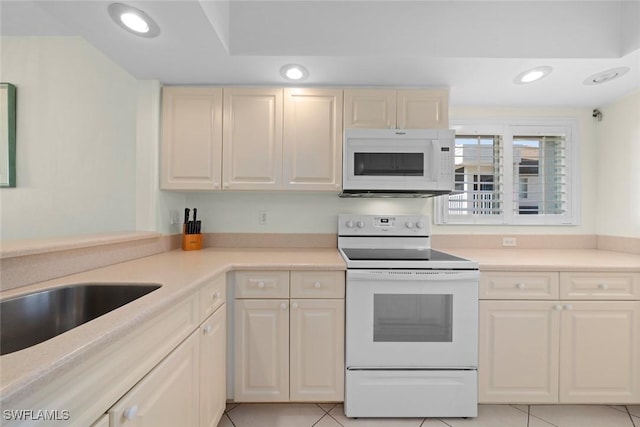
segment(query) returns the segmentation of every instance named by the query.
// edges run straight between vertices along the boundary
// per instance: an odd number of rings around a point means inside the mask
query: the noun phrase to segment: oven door
[[[348,270],[346,292],[346,364],[349,369],[370,368],[477,368],[478,294],[479,271],[456,270]]]

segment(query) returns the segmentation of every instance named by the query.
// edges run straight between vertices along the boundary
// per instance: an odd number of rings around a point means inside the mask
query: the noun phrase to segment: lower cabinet
[[[568,288],[574,276],[585,277],[584,272],[577,276],[570,273],[547,273],[552,276],[559,275],[553,282],[560,283],[560,290],[556,287],[549,293],[545,292],[545,300],[534,300],[529,297],[518,300],[481,300],[479,305],[480,321],[479,366],[479,402],[484,403],[575,403],[624,404],[640,402],[640,301],[623,299],[635,298],[634,293],[627,293],[618,300],[606,300],[605,289],[621,296],[620,290],[612,283],[620,283],[620,277],[614,275],[609,286],[603,274],[593,275],[599,279],[593,283],[600,300],[565,300],[560,297],[568,295]],[[526,273],[519,273],[520,277],[510,286],[505,286],[511,299],[515,289],[526,295],[530,284]],[[491,281],[485,280],[484,285],[501,281],[493,279],[502,275],[516,277],[516,273],[487,273],[493,277]],[[495,286],[493,295],[500,298]],[[631,272],[631,277],[637,278],[637,274]],[[585,293],[585,299],[594,297]],[[547,300],[551,296],[556,299]]]
[[[234,321],[235,339],[234,400],[238,402],[332,401],[342,401],[344,396],[344,272],[291,272],[291,291],[289,287],[289,275],[282,272],[236,272],[236,293]],[[260,292],[264,292],[264,297],[260,299]],[[237,296],[252,296],[244,299]]]
[[[226,407],[226,314],[226,303],[219,308],[200,326],[201,339],[200,348],[200,391],[199,395],[200,409],[200,427],[216,427]]]
[[[125,426],[148,427],[173,427],[177,426],[194,427],[216,427],[225,409],[226,399],[226,306],[223,304],[211,315],[187,338],[125,395],[108,411],[111,427]]]
[[[152,427],[198,426],[199,364],[200,342],[198,331],[195,331],[181,344],[112,407],[109,411],[112,427],[127,426]]]

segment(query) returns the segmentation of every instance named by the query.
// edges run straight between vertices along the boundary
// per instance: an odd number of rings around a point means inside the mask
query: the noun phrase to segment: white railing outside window
[[[435,219],[438,224],[573,225],[579,223],[579,194],[576,186],[578,179],[576,121],[568,119],[560,120],[551,119],[498,123],[483,122],[456,124],[455,173],[455,190],[451,195],[437,197],[435,205]]]

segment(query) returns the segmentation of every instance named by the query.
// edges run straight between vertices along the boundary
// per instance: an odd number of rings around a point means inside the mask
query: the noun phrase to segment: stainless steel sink
[[[47,340],[118,308],[143,296],[161,287],[159,284],[121,284],[87,283],[56,288],[24,295],[0,301],[0,356],[27,348]]]

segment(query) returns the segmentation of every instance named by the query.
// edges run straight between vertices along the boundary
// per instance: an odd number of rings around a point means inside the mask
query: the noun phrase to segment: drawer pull
[[[515,285],[517,286],[516,287],[519,289],[525,289],[525,287],[526,287],[524,283],[519,283]]]
[[[206,325],[203,329],[203,333],[204,335],[208,335],[210,334],[212,330],[212,326],[210,325]]]
[[[601,289],[605,290],[609,288],[608,284],[604,283],[600,283],[599,285],[598,283],[598,288]]]
[[[553,306],[554,310],[558,311],[562,310],[562,306],[561,304],[557,304]]]
[[[317,282],[314,282],[313,286],[315,287],[313,288],[319,289],[321,287],[321,283],[319,281],[315,281]]]
[[[263,281],[259,281],[261,282],[258,282],[258,288],[263,289],[265,287],[265,283]]]
[[[280,306],[280,307],[282,310],[286,310],[287,308],[287,303],[282,303]]]
[[[292,303],[292,307],[293,309],[297,309],[298,308],[298,304],[296,303]]]
[[[137,405],[132,405],[134,406],[129,407],[124,411],[123,415],[125,419],[131,421],[131,420],[135,419],[136,416],[139,409]]]
[[[213,299],[216,300],[220,298],[221,297],[221,293],[219,292],[215,292],[213,295]]]
[[[565,310],[572,310],[572,308],[573,308],[571,304],[565,304],[564,307]]]

